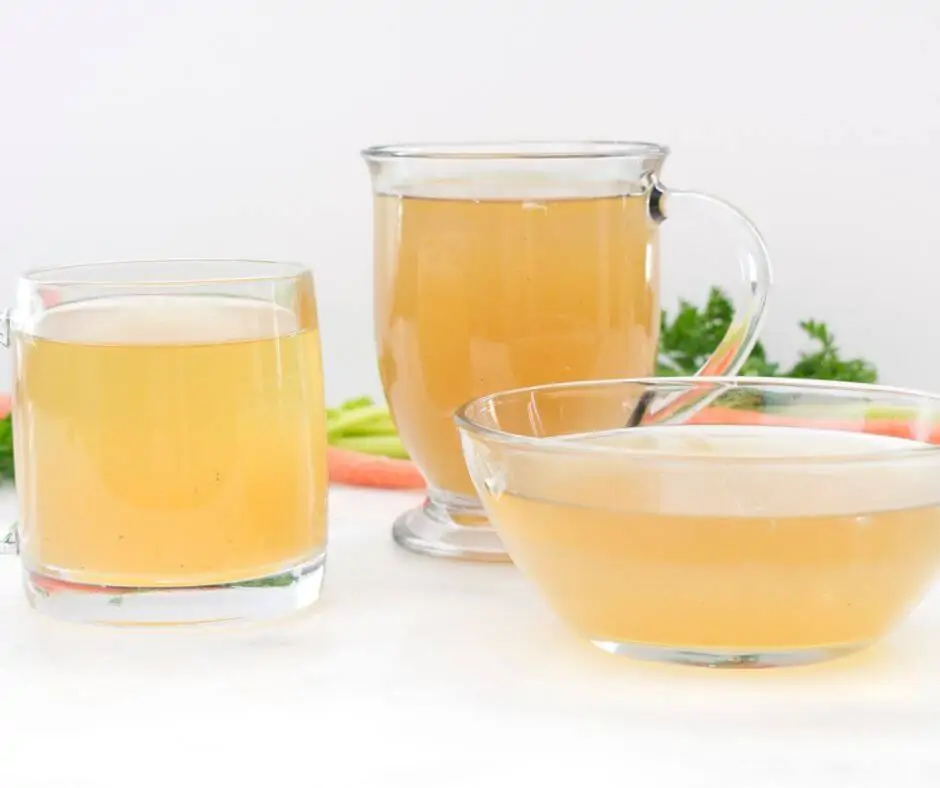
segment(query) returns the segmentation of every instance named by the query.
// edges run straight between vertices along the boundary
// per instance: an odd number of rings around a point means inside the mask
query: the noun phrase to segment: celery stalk
[[[375,405],[375,402],[369,397],[364,396],[348,400],[341,405],[339,409],[343,411],[350,411]]]
[[[332,445],[338,448],[361,452],[369,454],[401,459],[408,459],[408,455],[397,436],[363,436],[341,437],[333,441]]]
[[[395,426],[389,414],[385,413],[368,420],[356,423],[345,428],[343,436],[368,436],[391,435],[398,435]]]
[[[379,418],[388,416],[387,408],[375,405],[371,405],[349,410],[343,410],[333,418],[327,420],[327,436],[328,440],[342,436],[349,430],[355,428],[361,429],[365,425]]]

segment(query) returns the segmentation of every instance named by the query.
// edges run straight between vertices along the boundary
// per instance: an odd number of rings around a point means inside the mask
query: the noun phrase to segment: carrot
[[[940,445],[940,425],[934,423],[926,430],[916,421],[910,422],[887,418],[835,419],[818,419],[769,413],[764,413],[720,407],[711,407],[692,416],[687,423],[705,425],[774,426],[807,428],[857,432],[914,440]]]
[[[0,394],[0,419],[6,418],[10,414],[11,408],[11,396],[7,394]]]
[[[394,489],[424,489],[426,482],[413,462],[338,448],[330,446],[327,450],[327,457],[330,481],[337,484]]]
[[[61,590],[98,594],[115,595],[132,592],[137,589],[127,589],[98,586],[67,582],[53,577],[31,574],[28,582],[35,588],[42,592],[49,594]]]
[[[47,309],[57,305],[61,301],[59,291],[52,289],[39,289],[39,297],[43,305]]]

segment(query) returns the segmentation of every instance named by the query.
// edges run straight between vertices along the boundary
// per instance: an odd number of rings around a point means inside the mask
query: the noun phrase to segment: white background
[[[738,204],[762,228],[776,263],[777,283],[765,335],[773,355],[790,361],[801,345],[796,320],[811,316],[828,320],[846,350],[877,361],[886,382],[940,389],[938,298],[940,221],[936,192],[940,179],[940,8],[934,0],[739,0],[604,0],[340,1],[315,0],[0,0],[0,301],[10,301],[17,272],[35,265],[153,256],[244,256],[309,261],[318,279],[330,399],[378,390],[371,335],[369,182],[357,150],[369,143],[419,139],[588,137],[648,139],[669,144],[674,152],[663,173],[669,185],[713,191]],[[700,300],[710,284],[730,282],[729,275],[676,226],[665,258],[666,303],[681,295]]]

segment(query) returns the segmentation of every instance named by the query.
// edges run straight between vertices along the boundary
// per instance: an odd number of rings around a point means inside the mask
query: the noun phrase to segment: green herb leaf
[[[298,581],[297,577],[290,573],[285,573],[271,577],[234,583],[230,584],[234,587],[284,587],[292,585]]]
[[[13,443],[12,418],[9,414],[4,418],[0,420],[0,481],[13,481],[15,477],[13,454]]]
[[[731,299],[718,287],[711,289],[704,309],[700,310],[689,302],[681,300],[674,318],[670,320],[666,310],[662,312],[659,355],[657,371],[660,376],[691,375],[699,370],[718,345],[731,323],[734,309]],[[801,352],[799,360],[790,368],[784,368],[777,362],[770,361],[762,344],[758,342],[738,374],[744,376],[804,378],[869,383],[877,382],[877,371],[874,365],[863,359],[842,359],[833,335],[825,323],[807,319],[799,325],[814,347],[810,350]]]

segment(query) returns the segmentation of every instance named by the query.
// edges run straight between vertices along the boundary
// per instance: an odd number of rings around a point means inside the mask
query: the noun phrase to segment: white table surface
[[[885,644],[859,656],[813,668],[741,672],[650,665],[604,654],[569,634],[511,566],[468,565],[412,556],[392,544],[389,520],[416,496],[337,488],[331,494],[331,540],[324,596],[312,614],[266,626],[160,630],[115,629],[58,623],[31,613],[21,595],[16,558],[0,559],[0,783],[3,788],[217,787],[255,785],[439,788],[556,785],[713,786],[853,788],[940,785],[940,594],[924,604],[907,625]],[[10,497],[0,499],[0,513],[13,514]]]

